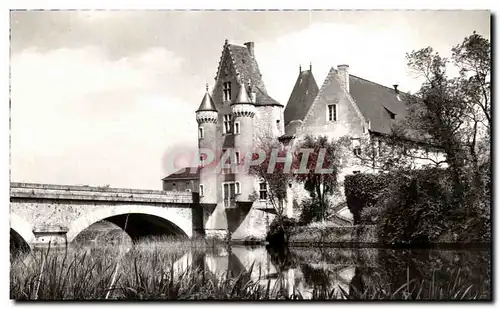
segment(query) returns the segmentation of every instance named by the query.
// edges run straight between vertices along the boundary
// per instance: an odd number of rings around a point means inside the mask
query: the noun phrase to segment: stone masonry
[[[134,239],[150,235],[173,234],[191,237],[201,229],[201,223],[199,207],[193,207],[193,201],[197,200],[192,193],[184,192],[172,192],[152,190],[122,189],[96,187],[17,183],[11,183],[10,196],[10,228],[14,230],[31,246],[48,244],[50,240],[52,245],[64,245],[69,243],[81,232],[96,222],[107,219],[121,227]]]

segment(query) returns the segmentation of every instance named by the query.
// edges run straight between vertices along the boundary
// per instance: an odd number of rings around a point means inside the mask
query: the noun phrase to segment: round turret
[[[217,204],[217,186],[216,175],[213,170],[214,166],[213,162],[208,162],[208,160],[213,160],[210,154],[216,153],[217,147],[216,139],[217,135],[217,125],[218,113],[209,91],[207,83],[206,92],[198,109],[196,112],[196,118],[198,125],[198,143],[200,159],[200,186],[199,191],[201,203],[210,204]]]
[[[198,123],[198,124],[205,123],[217,123],[217,117],[218,113],[212,98],[209,93],[208,84],[206,86],[206,92],[198,109],[196,112],[196,119]]]
[[[234,147],[240,162],[245,159],[247,155],[252,153],[253,149],[254,119],[256,108],[250,97],[244,84],[240,83],[237,97],[233,104],[231,105],[234,122]],[[251,175],[245,174],[240,168],[235,176],[235,180],[240,184],[240,194],[237,195],[236,200],[238,202],[249,202],[249,196],[253,193],[254,177]]]

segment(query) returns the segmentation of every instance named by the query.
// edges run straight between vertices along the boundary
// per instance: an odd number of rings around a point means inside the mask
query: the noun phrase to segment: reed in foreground
[[[428,300],[481,299],[487,297],[488,292],[462,281],[460,272],[451,274],[453,279],[448,284],[440,285],[433,281],[424,281],[418,282],[411,280],[399,287],[393,288],[389,285],[383,285],[367,282],[361,292],[352,285],[347,290],[339,286],[333,287],[314,287],[311,293],[306,294],[295,287],[293,282],[288,282],[285,275],[272,280],[264,278],[259,270],[252,266],[247,270],[238,274],[224,273],[214,274],[204,269],[204,265],[191,254],[183,256],[181,250],[173,255],[166,250],[155,248],[144,250],[135,247],[125,253],[118,248],[107,248],[96,254],[90,254],[86,251],[67,251],[59,252],[52,250],[15,258],[11,265],[10,298],[18,300],[49,300],[152,299],[156,300],[171,299],[206,299],[259,300],[292,299],[298,300],[307,298],[332,300],[341,299],[360,300],[385,299]]]

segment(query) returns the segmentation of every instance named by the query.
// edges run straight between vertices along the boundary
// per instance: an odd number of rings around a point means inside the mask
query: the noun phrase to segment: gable
[[[333,137],[340,137],[346,135],[351,135],[360,136],[365,134],[365,120],[359,109],[341,84],[336,72],[332,67],[318,94],[307,113],[300,129],[304,134],[327,135]],[[328,121],[328,105],[335,105],[337,113],[337,121]]]
[[[250,54],[248,47],[225,43],[216,75],[216,83],[221,84],[221,80],[232,82],[232,98],[236,95],[237,91],[233,91],[233,89],[237,89],[239,83],[242,82],[246,85],[250,84],[253,90],[256,94],[256,100],[255,105],[274,105],[283,106],[268,94],[257,62],[254,55]],[[222,90],[222,85],[218,86],[217,92]]]

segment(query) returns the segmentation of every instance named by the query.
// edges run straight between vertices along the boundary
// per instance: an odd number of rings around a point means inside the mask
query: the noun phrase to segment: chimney
[[[254,42],[247,42],[243,44],[247,47],[247,48],[252,58],[254,58]]]
[[[398,84],[395,84],[393,85],[396,95],[398,101],[402,101],[401,100],[399,93],[399,90],[396,88],[398,88]]]
[[[342,64],[344,65],[338,65],[337,67],[338,71],[338,75],[344,87],[346,88],[347,92],[349,92],[349,66],[346,64]]]

